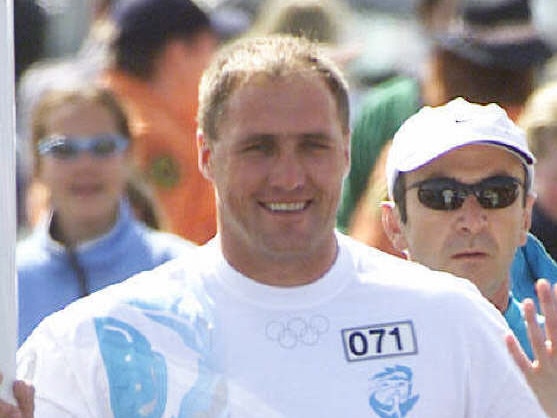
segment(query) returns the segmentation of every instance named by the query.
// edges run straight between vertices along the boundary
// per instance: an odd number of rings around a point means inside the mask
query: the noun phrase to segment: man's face
[[[337,108],[332,95],[323,81],[316,76],[299,75],[288,78],[271,79],[259,77],[234,92],[229,99],[218,129],[219,138],[210,143],[202,141],[200,159],[202,170],[216,185],[220,232],[224,250],[242,259],[244,264],[256,259],[272,262],[317,257],[336,243],[333,232],[342,181],[349,164],[349,134],[342,131]]]
[[[525,242],[530,223],[531,209],[534,198],[528,197],[526,206],[523,205],[524,187],[520,185],[518,198],[508,207],[496,209],[487,209],[482,207],[474,195],[468,195],[460,208],[448,211],[430,209],[418,200],[418,189],[411,186],[424,180],[436,178],[451,178],[466,184],[472,184],[493,176],[509,176],[517,178],[523,185],[525,177],[524,169],[518,157],[499,147],[478,144],[465,146],[451,151],[434,160],[430,163],[406,174],[407,223],[403,225],[396,211],[392,217],[396,225],[391,230],[391,237],[395,236],[395,244],[399,250],[407,250],[411,259],[436,270],[446,271],[469,279],[476,284],[484,296],[493,301],[497,296],[504,298],[507,293],[510,267],[516,249]]]

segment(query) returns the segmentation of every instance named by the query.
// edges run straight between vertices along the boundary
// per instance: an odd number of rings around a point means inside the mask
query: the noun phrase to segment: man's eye
[[[325,150],[330,148],[330,147],[329,143],[323,141],[319,141],[313,140],[312,141],[308,141],[304,142],[304,148],[311,150]]]
[[[246,152],[255,152],[270,153],[272,150],[272,144],[271,144],[263,142],[261,143],[257,143],[246,146],[245,149]]]

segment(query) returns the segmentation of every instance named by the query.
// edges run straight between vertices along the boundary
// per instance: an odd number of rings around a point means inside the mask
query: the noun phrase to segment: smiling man
[[[240,40],[221,51],[204,75],[200,88],[199,164],[203,174],[213,182],[217,195],[218,235],[213,241],[190,252],[187,256],[100,293],[45,320],[19,352],[19,373],[36,386],[37,416],[76,417],[290,417],[403,417],[502,418],[545,417],[544,413],[502,342],[508,329],[497,312],[470,283],[380,252],[338,233],[333,227],[343,179],[349,167],[348,93],[342,75],[316,45],[289,36]]]
[[[223,250],[229,254],[229,262],[243,273],[267,284],[284,286],[306,284],[323,275],[336,258],[336,239],[332,233],[335,223],[334,213],[340,194],[339,184],[349,167],[349,131],[346,121],[340,124],[337,107],[325,81],[303,71],[298,77],[279,77],[271,84],[262,77],[261,82],[254,82],[231,94],[227,105],[228,111],[222,119],[214,139],[200,134],[202,171],[213,181],[218,191],[217,205],[220,216]]]

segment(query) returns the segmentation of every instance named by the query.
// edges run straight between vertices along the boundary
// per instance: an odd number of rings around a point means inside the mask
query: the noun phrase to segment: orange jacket
[[[168,102],[155,95],[146,83],[133,77],[113,71],[105,74],[104,80],[108,87],[119,97],[129,117],[132,140],[132,153],[134,162],[154,191],[157,205],[162,214],[164,229],[177,234],[191,241],[202,244],[216,234],[216,212],[214,191],[210,182],[204,178],[198,169],[196,138],[196,116],[197,104],[191,106],[189,110],[180,115],[175,112]]]

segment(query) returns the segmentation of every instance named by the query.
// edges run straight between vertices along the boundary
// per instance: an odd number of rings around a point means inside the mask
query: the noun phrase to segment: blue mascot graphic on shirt
[[[372,382],[372,391],[369,400],[369,404],[377,415],[382,418],[404,418],[413,407],[419,399],[419,395],[413,394],[412,373],[411,368],[403,366],[396,365],[392,367],[388,367],[383,371],[374,375],[371,380]]]
[[[161,416],[166,404],[166,364],[161,355],[152,351],[149,343],[146,338],[130,325],[111,317],[96,319],[95,323],[99,340],[99,345],[104,361],[111,389],[111,404],[114,417],[137,417],[156,418]]]
[[[111,409],[115,418],[158,418],[162,416],[167,404],[167,368],[163,355],[153,350],[147,338],[131,325],[112,317],[95,318],[96,330],[101,353],[105,366],[110,388]],[[179,321],[153,313],[145,315],[155,322],[173,330],[181,336],[185,345],[195,350],[200,356],[197,362],[197,377],[189,391],[184,394],[177,414],[178,418],[200,416],[223,417],[227,415],[226,405],[222,404],[223,385],[222,378],[215,372],[210,360],[205,356],[206,352],[203,342],[199,340],[199,333],[192,332],[192,329]]]

